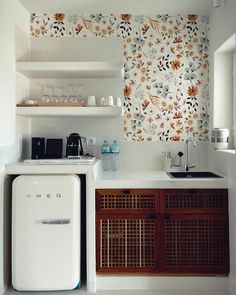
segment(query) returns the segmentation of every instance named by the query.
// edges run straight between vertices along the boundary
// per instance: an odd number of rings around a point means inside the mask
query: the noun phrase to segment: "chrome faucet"
[[[194,168],[195,166],[195,164],[190,164],[189,161],[189,147],[188,143],[191,142],[193,142],[193,147],[196,147],[196,140],[192,138],[188,138],[190,139],[186,139],[186,161],[184,166],[186,171],[189,171],[190,168]]]

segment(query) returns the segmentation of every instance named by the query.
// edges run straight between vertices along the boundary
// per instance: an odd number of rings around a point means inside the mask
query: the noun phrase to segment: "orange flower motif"
[[[188,17],[188,20],[195,22],[198,18],[198,15],[188,15],[187,19]]]
[[[182,36],[177,36],[176,38],[175,36],[173,43],[180,43],[184,40],[182,40]]]
[[[168,106],[167,106],[169,111],[172,111],[174,107],[173,108],[173,104],[168,104]]]
[[[180,141],[180,137],[178,136],[173,136],[169,139],[171,139],[171,141]]]
[[[141,104],[143,112],[146,108],[147,108],[150,102],[146,99],[144,100],[143,100]]]
[[[102,29],[102,34],[105,35],[107,34],[107,29],[105,28]]]
[[[59,21],[63,21],[65,17],[65,14],[61,13],[58,13],[54,14],[54,16],[55,20]]]
[[[83,26],[79,24],[75,27],[75,29],[76,35],[80,35],[79,34],[83,28]]]
[[[178,70],[181,66],[181,64],[179,60],[175,60],[171,62],[171,66],[172,70]]]
[[[143,75],[140,80],[143,84],[144,83],[146,79],[145,75],[144,77]]]
[[[130,112],[128,113],[127,113],[126,117],[127,119],[131,119],[132,115]]]
[[[190,127],[193,123],[193,120],[191,119],[190,118],[187,122],[187,123]]]
[[[170,127],[173,129],[175,129],[175,124],[174,123],[170,123]]]
[[[183,131],[179,129],[177,130],[176,131],[177,134],[181,134]]]
[[[138,129],[136,133],[136,134],[140,134],[144,131],[142,129]]]
[[[174,115],[173,119],[179,119],[183,117],[181,112],[175,112]]]
[[[187,92],[187,93],[189,96],[194,97],[198,94],[198,87],[193,85],[191,86],[189,86]]]
[[[124,89],[124,96],[126,97],[130,96],[130,95],[132,91],[131,87],[126,85]]]
[[[41,29],[37,28],[35,30],[35,35],[39,35],[40,34],[40,30]]]
[[[131,19],[132,15],[130,14],[121,14],[121,19],[126,22],[127,22]]]
[[[140,71],[141,71],[142,75],[143,74],[146,72],[146,68],[144,67],[142,67]]]
[[[189,45],[187,46],[189,50],[192,50],[193,48],[193,44],[189,43],[191,44],[187,44]]]

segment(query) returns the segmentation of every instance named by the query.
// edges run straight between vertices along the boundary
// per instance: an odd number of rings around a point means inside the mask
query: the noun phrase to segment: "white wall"
[[[227,153],[216,151],[209,146],[209,164],[211,168],[221,173],[227,175],[229,179],[229,210],[230,218],[229,217],[230,226],[230,289],[233,295],[236,293],[236,229],[235,225],[236,221],[236,156],[234,153]],[[211,67],[210,77],[213,77],[214,74],[213,69],[213,60],[214,52],[227,40],[236,32],[236,20],[235,16],[236,6],[236,0],[226,0],[221,8],[216,9],[212,9],[210,16],[210,61]],[[213,100],[213,81],[211,80],[210,90],[211,94],[211,100]],[[211,118],[213,121],[213,117],[211,114]],[[213,110],[213,103],[212,108]]]
[[[6,208],[9,201],[5,192],[6,187],[3,185],[6,178],[4,165],[9,162],[16,161],[19,157],[21,153],[22,138],[24,138],[26,130],[25,120],[20,119],[15,120],[15,110],[16,92],[18,92],[18,87],[16,86],[15,61],[16,50],[15,43],[15,32],[17,27],[24,29],[27,33],[29,25],[29,15],[28,13],[17,0],[1,0],[0,4],[0,8],[2,16],[0,20],[1,39],[0,50],[0,133],[0,161],[0,295],[4,292],[7,282],[9,278],[5,272],[4,264],[6,264],[9,257],[5,256],[7,250],[9,254],[10,248],[6,250],[6,244],[4,237],[6,226],[6,222],[4,209]],[[21,91],[24,92],[25,86],[27,83],[24,78],[21,82]],[[17,43],[22,41],[20,36]]]

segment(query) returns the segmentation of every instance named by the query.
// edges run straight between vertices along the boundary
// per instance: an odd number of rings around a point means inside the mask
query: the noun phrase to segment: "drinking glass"
[[[50,86],[46,85],[44,85],[42,86],[41,95],[41,101],[44,103],[49,103],[51,98],[51,94],[52,94]]]

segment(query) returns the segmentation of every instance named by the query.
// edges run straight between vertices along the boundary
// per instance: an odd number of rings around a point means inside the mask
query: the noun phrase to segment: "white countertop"
[[[100,160],[96,160],[94,164],[50,164],[42,165],[19,162],[6,165],[6,173],[14,175],[25,174],[88,174],[93,180],[94,188],[228,188],[228,183],[227,178],[208,178],[186,179],[174,179],[169,176],[163,171],[121,171],[115,172],[111,171],[105,172],[100,170]]]
[[[143,171],[127,172],[99,172],[95,181],[95,187],[98,188],[228,188],[228,183],[227,178],[212,178],[178,179],[174,179],[167,175],[166,171]]]
[[[90,175],[93,179],[97,177],[97,172],[99,169],[100,164],[100,160],[95,160],[95,164],[74,164],[70,163],[64,164],[39,164],[29,163],[19,162],[8,164],[6,166],[6,174],[12,175],[29,174],[85,174]]]

